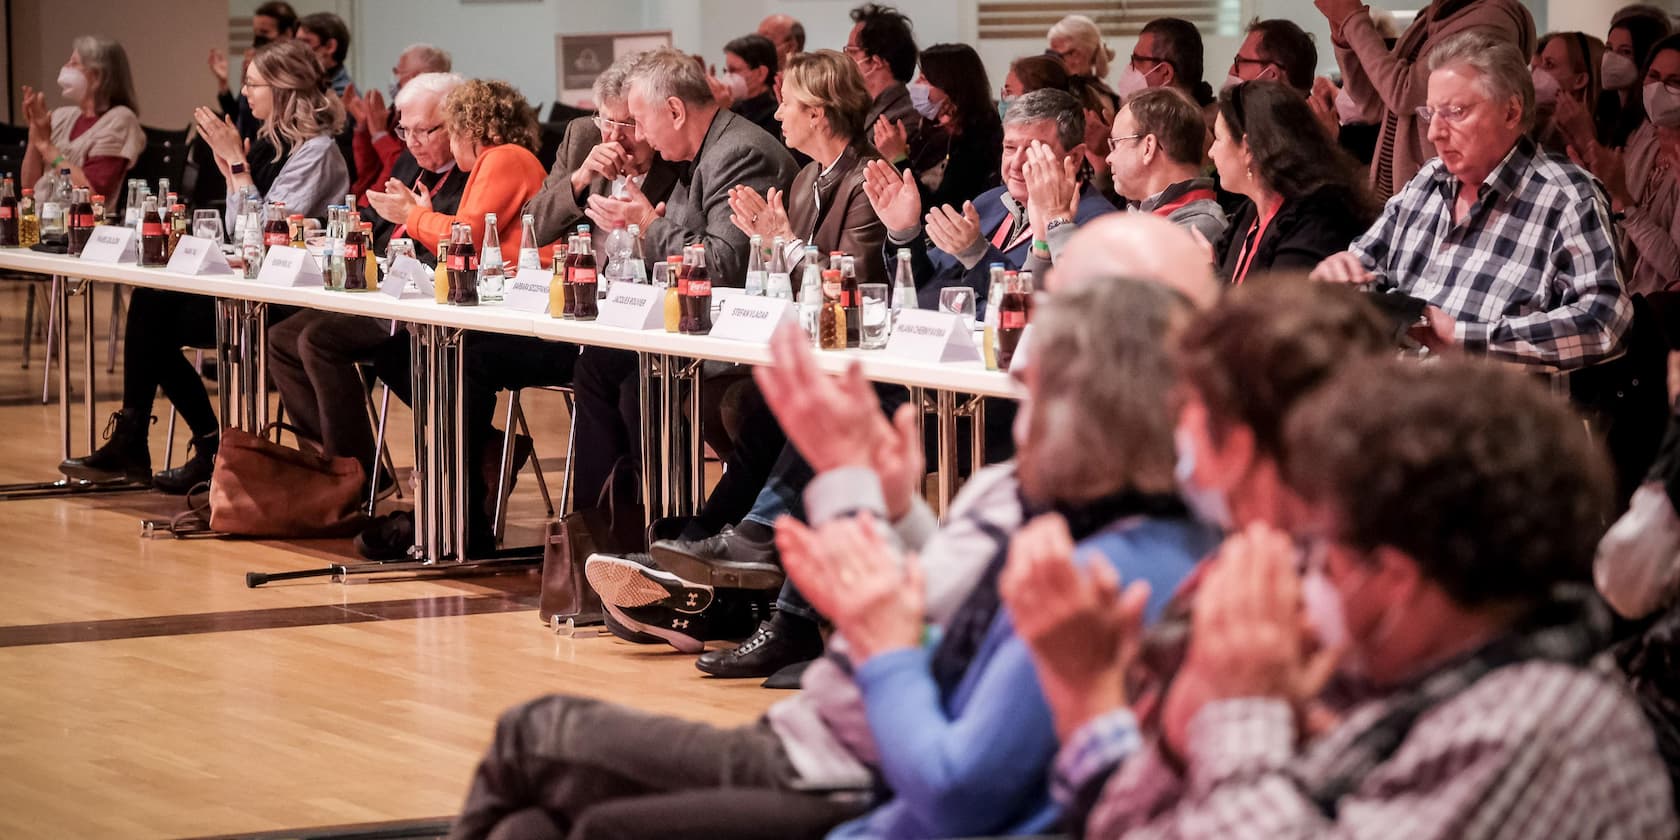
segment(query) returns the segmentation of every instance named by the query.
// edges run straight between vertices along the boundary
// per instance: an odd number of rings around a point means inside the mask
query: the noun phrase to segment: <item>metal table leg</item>
[[[970,474],[977,472],[985,463],[986,444],[985,433],[986,414],[985,397],[975,394],[965,408],[971,422],[971,463]]]
[[[661,449],[659,463],[664,493],[663,511],[667,516],[680,515],[687,507],[683,498],[686,494],[686,483],[682,475],[684,459],[679,457],[682,430],[679,380],[677,359],[668,355],[660,355],[660,384],[659,397]]]
[[[84,419],[86,450],[91,453],[96,447],[97,440],[96,433],[96,348],[94,324],[95,311],[94,302],[94,283],[90,280],[82,280],[79,292],[82,298],[84,323],[83,350]],[[61,369],[67,366],[67,356],[61,356]]]
[[[689,481],[688,504],[681,513],[686,516],[692,516],[705,500],[705,479],[702,394],[703,390],[702,374],[703,362],[695,359],[686,370],[690,379],[689,394],[689,450],[688,455]]]
[[[640,432],[642,458],[641,487],[643,506],[649,521],[655,521],[663,516],[663,500],[660,496],[659,470],[661,466],[660,451],[662,410],[656,401],[653,381],[655,358],[653,354],[638,352],[638,397],[642,420]],[[576,423],[575,411],[570,422]]]
[[[948,509],[956,488],[957,434],[957,411],[956,396],[953,392],[941,390],[936,393],[937,433],[937,499],[942,516]]]

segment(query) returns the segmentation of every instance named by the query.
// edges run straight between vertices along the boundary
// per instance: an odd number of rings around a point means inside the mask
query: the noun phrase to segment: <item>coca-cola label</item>
[[[70,216],[69,226],[76,228],[90,228],[95,226],[95,216],[90,212],[85,214],[74,214]]]
[[[477,271],[479,267],[479,259],[474,255],[463,255],[461,258],[462,263],[461,270],[468,271]]]
[[[0,206],[0,220],[10,220],[14,218],[15,214],[15,208],[8,206]]]
[[[1025,312],[1004,310],[999,312],[1000,320],[999,328],[1003,329],[1024,329],[1027,324],[1027,317]]]
[[[363,255],[363,249],[360,244],[346,243],[344,246],[344,258],[348,260],[351,259],[360,259]]]
[[[266,246],[273,247],[283,247],[291,245],[291,239],[289,233],[283,232],[265,232],[263,241]]]
[[[570,282],[577,283],[597,283],[597,272],[595,268],[578,267],[571,270],[572,274]]]
[[[142,236],[147,237],[157,237],[165,235],[164,227],[161,222],[146,222],[142,224]]]
[[[688,295],[698,297],[710,297],[712,290],[712,283],[708,280],[691,280],[689,283]]]
[[[465,270],[465,260],[464,256],[457,254],[450,254],[447,259],[447,266],[449,270]]]

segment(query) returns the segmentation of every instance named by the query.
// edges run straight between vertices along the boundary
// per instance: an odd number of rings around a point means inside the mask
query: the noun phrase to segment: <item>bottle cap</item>
[[[23,188],[22,194],[26,196],[32,196],[35,191],[33,188]]]

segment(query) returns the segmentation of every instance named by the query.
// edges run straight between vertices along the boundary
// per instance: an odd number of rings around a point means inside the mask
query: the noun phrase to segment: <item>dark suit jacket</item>
[[[858,278],[861,283],[888,283],[882,245],[885,241],[886,231],[864,193],[864,157],[855,149],[848,149],[826,176],[820,176],[823,165],[815,162],[809,164],[800,171],[788,192],[787,207],[790,227],[807,245],[816,245],[826,256],[829,252],[840,251],[856,257]]]
[[[773,93],[767,92],[756,97],[736,102],[731,106],[731,110],[744,117],[778,139],[781,135],[781,126],[775,115],[778,109],[778,103]]]
[[[536,241],[540,247],[559,241],[579,224],[587,221],[584,213],[589,195],[610,195],[611,182],[599,176],[594,177],[583,196],[573,195],[570,177],[602,140],[600,132],[589,115],[572,120],[568,125],[553,166],[539,193],[528,201],[523,212],[534,216]],[[641,186],[643,192],[654,205],[667,200],[677,179],[678,168],[656,156]],[[650,250],[649,259],[663,259],[663,252],[656,256]],[[604,236],[597,241],[604,243]]]
[[[1031,237],[1026,237],[1009,250],[1003,250],[990,243],[1000,226],[1011,223],[1010,211],[1003,201],[1008,189],[1001,185],[972,200],[980,217],[980,230],[988,249],[973,268],[966,268],[958,258],[930,245],[925,234],[919,235],[911,242],[900,245],[887,240],[884,247],[888,249],[907,248],[911,251],[912,267],[918,292],[919,307],[937,310],[940,290],[948,287],[966,286],[977,291],[978,310],[983,308],[988,291],[989,267],[992,262],[1002,263],[1011,270],[1018,270],[1025,264],[1031,249]],[[1082,186],[1080,200],[1073,222],[1081,223],[1117,209],[1088,183]],[[887,254],[887,265],[896,271],[896,253]]]
[[[1267,271],[1281,269],[1311,269],[1328,256],[1346,250],[1353,239],[1366,231],[1374,220],[1371,211],[1339,187],[1326,186],[1299,199],[1283,202],[1258,245],[1245,279],[1251,279]],[[1232,279],[1246,238],[1257,217],[1256,206],[1246,200],[1232,219],[1219,249],[1221,278],[1228,282]]]
[[[410,151],[406,147],[392,164],[391,176],[412,188],[418,179],[431,191],[433,209],[441,213],[452,215],[456,212],[469,174],[454,166],[444,175],[422,170]],[[363,219],[373,219],[376,253],[384,254],[397,226],[364,207]],[[427,263],[435,263],[436,242],[423,242],[415,237],[414,242],[416,257]]]
[[[744,283],[749,241],[747,235],[734,225],[728,199],[729,189],[744,184],[765,195],[770,187],[788,189],[796,174],[795,162],[778,140],[734,112],[718,109],[693,160],[686,165],[686,177],[680,177],[667,199],[665,215],[649,224],[644,234],[645,252],[652,259],[679,253],[684,245],[704,243],[708,269],[714,285],[739,286]]]

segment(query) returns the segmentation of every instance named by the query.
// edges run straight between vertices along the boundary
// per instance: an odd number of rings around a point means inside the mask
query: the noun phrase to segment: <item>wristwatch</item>
[[[238,175],[246,173],[247,169],[245,161],[231,163],[229,167],[230,174],[234,175]]]
[[[1045,227],[1047,233],[1054,230],[1063,225],[1071,223],[1066,217],[1057,217],[1048,221]]]

